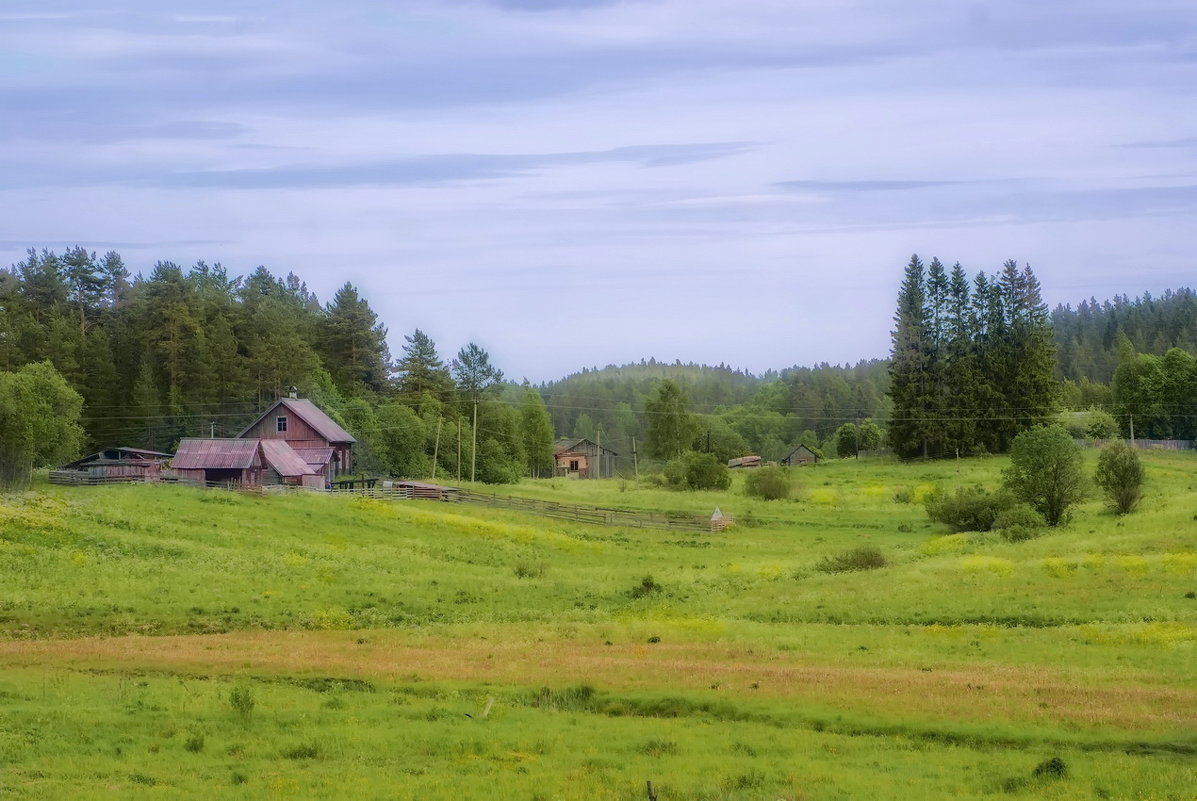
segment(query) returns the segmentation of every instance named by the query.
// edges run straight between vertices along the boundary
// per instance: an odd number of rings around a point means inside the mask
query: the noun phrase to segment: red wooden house
[[[280,399],[237,436],[242,439],[283,440],[313,472],[330,482],[352,470],[352,447],[356,440],[310,400],[298,398],[293,391],[290,397]]]

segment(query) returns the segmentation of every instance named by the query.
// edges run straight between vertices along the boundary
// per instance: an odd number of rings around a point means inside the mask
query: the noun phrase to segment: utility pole
[[[435,482],[438,456],[439,452],[439,442],[442,428],[443,418],[438,417],[438,425],[434,447],[434,457],[432,469],[432,478]]]
[[[1130,442],[1132,448],[1136,447],[1135,446],[1135,439],[1133,418],[1133,414],[1129,414]]]
[[[461,422],[459,416],[456,422],[457,436],[457,474],[456,479],[459,483],[462,477],[461,470],[462,445],[461,430]]]
[[[709,428],[706,433],[706,452],[709,453],[711,452],[711,432]]]
[[[634,434],[631,438],[632,444],[632,452],[634,464],[635,477],[638,482],[638,457],[635,437]]]
[[[472,448],[471,481],[472,485],[475,481],[476,467],[476,452],[477,430],[477,413],[478,403],[476,395],[474,401],[473,424]]]
[[[602,468],[603,462],[601,440],[601,435],[602,431],[601,426],[596,428],[597,465],[598,469],[597,475],[593,477],[597,479],[602,478]]]
[[[215,439],[215,430],[216,422],[212,421],[210,424],[210,438]]]

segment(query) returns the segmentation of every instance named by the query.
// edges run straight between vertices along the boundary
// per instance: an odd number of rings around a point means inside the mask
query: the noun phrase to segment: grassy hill
[[[952,534],[928,521],[917,499],[937,485],[997,484],[1002,458],[908,465],[845,461],[799,470],[797,500],[765,503],[729,493],[674,493],[629,482],[531,481],[499,492],[636,509],[708,514],[717,504],[740,524],[721,535],[592,527],[469,506],[302,495],[255,497],[164,486],[48,488],[0,500],[0,792],[18,798],[164,797],[525,798],[642,798],[651,779],[660,798],[1187,798],[1197,779],[1197,456],[1148,453],[1149,489],[1141,511],[1121,520],[1106,513],[1096,498],[1078,509],[1071,525],[1027,542],[1009,543],[991,534]],[[825,559],[862,545],[877,546],[890,564],[881,570],[834,573],[819,570]]]

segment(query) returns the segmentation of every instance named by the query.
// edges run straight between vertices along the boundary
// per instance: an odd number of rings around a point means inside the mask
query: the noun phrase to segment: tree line
[[[77,445],[94,448],[128,444],[170,452],[183,436],[233,436],[292,385],[323,407],[359,440],[357,463],[367,472],[415,475],[439,474],[498,481],[552,471],[552,428],[541,397],[534,389],[509,386],[484,349],[471,342],[446,364],[431,339],[418,329],[406,338],[401,357],[392,361],[385,326],[352,284],[347,283],[324,305],[293,272],[280,278],[261,266],[246,277],[231,276],[223,266],[199,262],[188,269],[160,260],[146,276],[131,276],[118,252],[97,255],[77,247],[62,253],[30,250],[22,261],[0,273],[0,371],[16,375],[19,368],[40,362],[52,365],[81,399],[82,432]]]

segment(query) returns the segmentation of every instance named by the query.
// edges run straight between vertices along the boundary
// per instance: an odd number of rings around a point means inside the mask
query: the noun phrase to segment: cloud
[[[835,181],[801,180],[775,182],[773,186],[787,190],[833,192],[869,192],[914,190],[957,185],[974,182],[955,180],[857,180]]]
[[[609,163],[626,163],[648,168],[687,164],[730,156],[750,149],[754,145],[744,142],[724,142],[630,146],[601,151],[534,154],[452,154],[423,156],[394,160],[341,165],[287,166],[272,168],[196,171],[161,174],[149,180],[173,187],[218,187],[248,189],[306,187],[381,186],[425,185],[506,178],[525,175],[537,170],[564,166]]]

